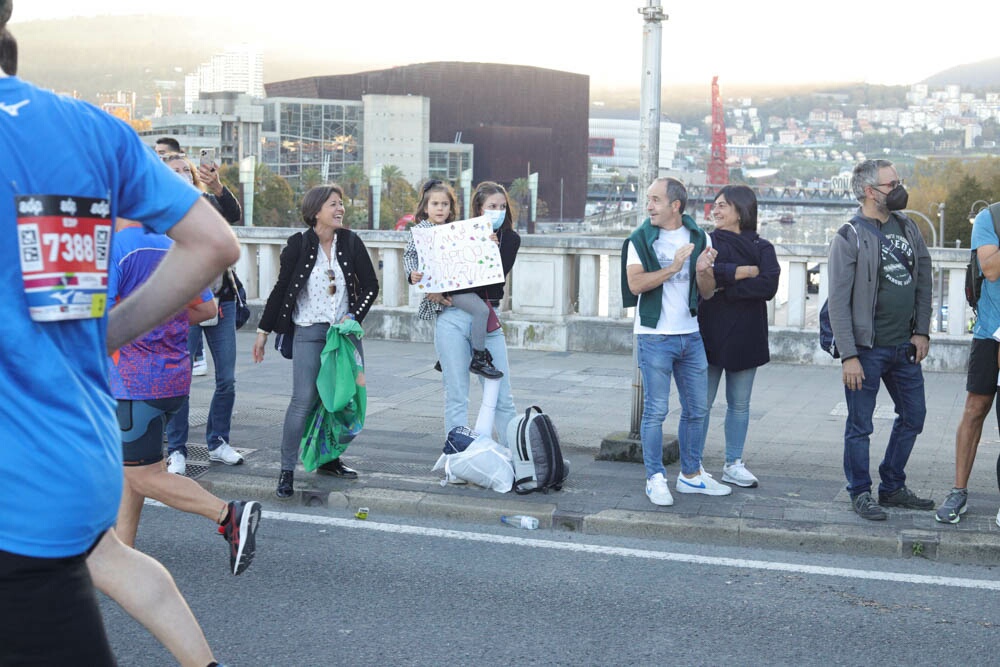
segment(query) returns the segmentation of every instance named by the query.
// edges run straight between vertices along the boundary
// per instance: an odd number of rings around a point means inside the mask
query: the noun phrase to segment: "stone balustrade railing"
[[[558,235],[522,235],[521,249],[510,277],[501,314],[509,346],[555,351],[632,352],[631,311],[622,308],[620,266],[623,238]],[[775,245],[782,272],[779,294],[770,307],[772,359],[800,363],[834,363],[817,345],[817,312],[827,295],[827,245],[781,244]],[[406,281],[401,261],[408,238],[408,232],[359,230],[378,270],[381,288],[380,300],[365,322],[368,337],[432,341],[433,331],[430,323],[416,320],[415,314],[420,295]],[[931,248],[934,269],[944,271],[945,313],[943,333],[937,333],[937,319],[932,323],[933,337],[930,355],[924,366],[932,370],[962,370],[967,361],[969,310],[964,296],[964,273],[969,253],[968,249]],[[285,228],[239,228],[235,228],[244,250],[236,269],[244,282],[255,317],[277,277],[280,253],[288,236],[296,230]],[[818,294],[808,288],[810,271],[818,269]],[[934,277],[934,292],[938,292],[938,277]]]

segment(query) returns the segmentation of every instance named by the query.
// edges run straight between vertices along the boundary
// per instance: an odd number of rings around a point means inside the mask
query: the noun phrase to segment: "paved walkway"
[[[281,425],[290,394],[291,364],[271,349],[260,366],[250,360],[253,333],[238,333],[237,405],[231,444],[249,451],[245,465],[233,467],[214,464],[198,478],[222,497],[258,498],[269,509],[289,508],[302,503],[328,505],[333,513],[348,515],[361,505],[370,508],[370,518],[391,514],[450,517],[493,524],[505,513],[530,513],[550,528],[723,544],[905,556],[919,555],[940,560],[1000,564],[1000,529],[995,522],[1000,501],[995,468],[1000,449],[995,421],[989,417],[970,484],[970,507],[958,526],[938,524],[930,512],[889,509],[889,521],[873,523],[860,519],[851,510],[842,471],[842,436],[846,411],[838,368],[770,364],[757,371],[745,461],[761,482],[758,489],[735,489],[730,497],[675,495],[675,506],[657,509],[645,497],[642,465],[594,460],[604,436],[630,427],[632,364],[630,356],[510,350],[510,364],[517,408],[539,405],[553,417],[572,473],[562,492],[516,496],[473,487],[440,486],[440,474],[430,470],[443,446],[441,379],[432,368],[435,357],[431,344],[365,340],[369,406],[366,429],[344,454],[344,462],[360,471],[359,481],[347,481],[296,471],[296,496],[283,502],[273,495],[278,472]],[[940,502],[953,484],[954,433],[964,405],[964,374],[926,373],[928,417],[908,466],[908,487]],[[721,387],[704,455],[705,468],[720,479],[723,460],[722,422],[725,410]],[[892,403],[883,389],[877,406],[872,451],[874,477],[892,424]],[[191,441],[203,437],[205,416],[213,382],[210,376],[193,379]],[[679,408],[674,394],[664,431],[675,432]],[[671,490],[679,466],[667,467]],[[471,403],[478,410],[478,388]]]

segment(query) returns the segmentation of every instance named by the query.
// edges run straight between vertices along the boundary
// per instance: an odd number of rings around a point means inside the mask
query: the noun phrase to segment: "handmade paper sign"
[[[424,228],[411,228],[415,247],[418,253],[418,271],[424,275],[416,287],[424,293],[440,293],[503,282],[504,278],[498,244],[490,238],[494,231],[487,217],[482,216],[475,218]]]

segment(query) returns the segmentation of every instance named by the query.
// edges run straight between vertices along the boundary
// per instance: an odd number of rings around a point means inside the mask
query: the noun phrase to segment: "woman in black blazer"
[[[304,222],[311,228],[290,236],[281,254],[279,274],[262,313],[253,350],[254,362],[263,361],[268,334],[272,331],[293,336],[293,392],[285,417],[282,440],[281,467],[276,493],[280,499],[293,495],[293,480],[300,442],[309,416],[318,396],[316,381],[320,367],[320,358],[330,326],[352,318],[362,323],[379,291],[377,276],[366,247],[358,235],[343,226],[345,210],[343,190],[338,184],[314,187],[304,197],[301,209]],[[358,473],[345,466],[338,458],[318,468],[317,472],[354,480]],[[361,342],[357,339],[354,344],[363,357]]]

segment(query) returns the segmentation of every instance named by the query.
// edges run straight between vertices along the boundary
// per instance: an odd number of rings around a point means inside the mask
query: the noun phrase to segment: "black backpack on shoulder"
[[[974,311],[978,313],[978,304],[981,294],[984,277],[978,259],[977,251],[974,249],[970,251],[970,260],[966,267],[965,280],[965,291],[967,302]],[[1000,239],[1000,202],[989,205],[989,211],[993,222],[994,230]]]

